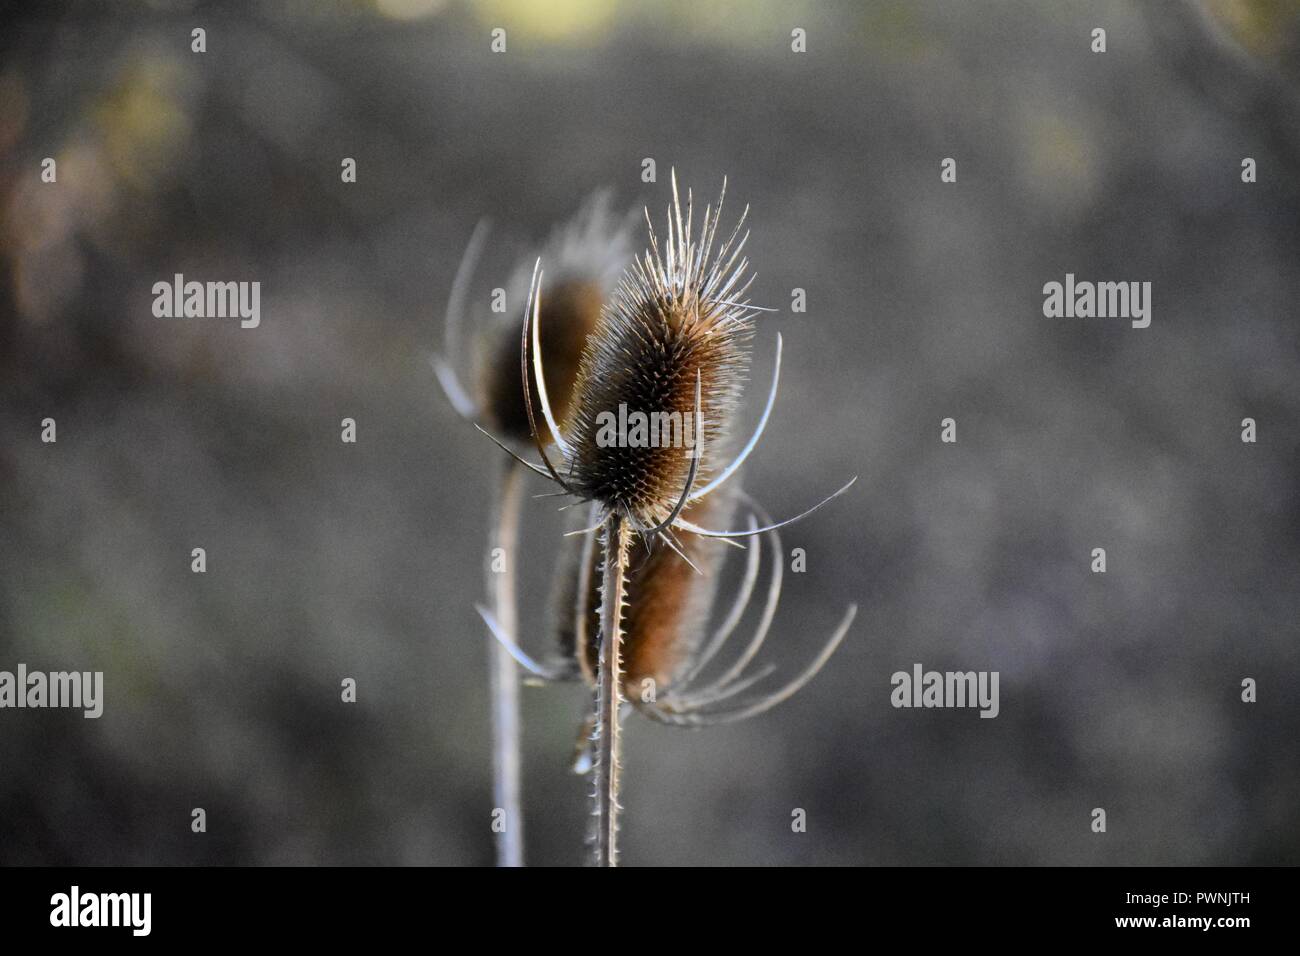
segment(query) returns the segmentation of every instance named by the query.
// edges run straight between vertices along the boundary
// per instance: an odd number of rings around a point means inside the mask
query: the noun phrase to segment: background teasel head
[[[630,217],[618,223],[610,217],[608,194],[600,191],[585,203],[572,221],[554,231],[542,250],[560,277],[545,307],[546,345],[554,359],[543,380],[534,383],[533,394],[553,394],[562,413],[569,403],[583,344],[597,321],[604,301],[630,255],[629,237]],[[477,423],[479,419],[509,438],[525,442],[536,432],[532,423],[541,409],[530,409],[527,376],[519,374],[517,325],[508,317],[478,325],[474,343],[476,373],[474,398],[463,388],[455,371],[460,356],[459,338],[469,283],[487,233],[486,222],[479,222],[453,281],[446,314],[446,358],[434,356],[433,366],[450,401],[462,416]],[[490,650],[488,699],[491,705],[493,744],[493,800],[511,823],[497,834],[497,858],[500,865],[517,866],[523,864],[522,767],[518,669],[506,649],[494,644]],[[518,547],[521,485],[521,471],[512,465],[504,469],[496,491],[490,526],[490,553],[508,555],[511,567]],[[518,626],[514,575],[488,563],[487,589],[494,619],[511,632]],[[506,302],[530,300],[527,268],[520,266],[506,286]],[[506,315],[519,315],[517,309],[507,308]]]
[[[543,345],[551,359],[545,371],[547,391],[560,415],[566,413],[572,395],[582,348],[632,254],[630,238],[633,216],[612,214],[609,190],[599,190],[583,203],[572,219],[553,230],[539,253],[555,279],[542,306]],[[472,235],[454,279],[446,313],[445,354],[434,359],[434,368],[450,400],[461,415],[517,442],[530,442],[529,417],[524,407],[524,388],[520,378],[518,309],[513,306],[529,297],[534,256],[519,263],[504,287],[508,309],[477,326],[472,347],[472,391],[464,389],[454,369],[460,357],[459,339],[469,285],[487,234],[487,223],[481,222]],[[542,418],[533,386],[534,419]]]
[[[769,528],[745,550],[743,573],[722,604],[728,608],[710,631],[726,550],[718,540],[684,531],[677,539],[679,550],[652,547],[647,538],[634,545],[627,575],[627,610],[624,618],[623,695],[632,707],[656,722],[685,727],[734,722],[765,712],[793,696],[819,672],[842,642],[857,614],[852,604],[809,664],[783,684],[742,700],[735,699],[775,673],[776,667],[757,663],[776,618],[783,589],[785,553],[778,528]],[[595,685],[599,650],[600,554],[595,532],[586,532],[566,552],[556,570],[551,601],[560,660],[548,666],[539,665],[512,644],[506,644],[534,676],[547,681],[580,680]],[[724,523],[742,501],[751,508],[750,529],[772,520],[759,505],[734,486],[726,485],[691,507],[694,518]],[[574,769],[584,771],[589,765],[589,722],[580,729]],[[743,620],[756,604],[759,610],[748,637],[727,664],[724,655],[738,642]]]

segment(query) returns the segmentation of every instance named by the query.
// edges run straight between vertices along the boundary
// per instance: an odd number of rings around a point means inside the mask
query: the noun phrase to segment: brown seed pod
[[[627,608],[624,618],[624,693],[630,700],[644,699],[649,686],[656,695],[673,687],[698,650],[711,613],[726,547],[719,541],[685,532],[676,537],[680,553],[662,545],[652,546],[645,538],[633,546],[627,574]],[[552,604],[560,660],[572,662],[571,674],[595,684],[599,646],[600,554],[593,534],[571,539],[555,577]],[[688,518],[712,525],[729,525],[734,512],[735,496],[732,486],[725,486],[682,512]]]
[[[646,555],[641,545],[627,573],[628,606],[625,614],[623,695],[637,710],[657,721],[682,727],[731,722],[761,713],[789,698],[816,675],[842,641],[857,613],[853,604],[809,665],[784,685],[737,705],[726,702],[771,675],[773,667],[751,668],[764,644],[781,601],[785,555],[778,530],[764,532],[767,548],[753,538],[736,591],[727,595],[728,609],[705,641],[706,624],[712,619],[718,581],[727,552],[718,548],[719,541],[685,532],[678,539],[681,554],[663,548]],[[546,678],[596,680],[599,645],[599,553],[594,534],[584,536],[557,570],[554,607],[563,665],[555,668]],[[733,487],[724,487],[693,507],[702,521],[721,517],[716,511],[733,512],[738,500],[754,511],[749,527],[772,520],[757,503]],[[741,620],[754,604],[764,556],[768,563],[767,583],[753,631],[734,660],[711,678],[703,677],[735,639]],[[590,729],[580,733],[577,765],[585,767],[585,741]],[[683,556],[701,572],[693,571]]]
[[[569,412],[576,385],[581,355],[608,299],[631,256],[629,217],[618,220],[610,214],[608,192],[598,192],[581,208],[572,220],[554,232],[540,254],[553,278],[540,305],[541,345],[549,359],[544,372],[547,393],[557,418],[563,420]],[[485,416],[499,431],[521,443],[532,441],[520,372],[518,313],[513,308],[485,342],[486,348],[480,362],[479,389]],[[519,265],[507,286],[508,302],[523,302],[528,294],[532,263]],[[534,420],[539,423],[544,441],[552,441],[543,419],[535,378],[530,389]]]
[[[713,296],[722,286],[718,264],[708,260],[721,209],[706,211],[699,245],[692,244],[690,204],[684,221],[674,178],[666,264],[651,227],[650,248],[622,280],[583,349],[572,410],[562,417],[566,442],[565,483],[572,492],[597,503],[592,523],[601,510],[622,512],[643,530],[662,523],[680,502],[694,460],[694,479],[702,485],[716,474],[729,446],[727,426],[737,406],[747,366],[753,311],[738,301]],[[666,688],[689,657],[709,616],[722,549],[720,542],[684,532],[670,547],[642,537],[629,554],[622,658],[624,693],[640,696],[647,680]],[[584,535],[560,566],[556,599],[560,653],[588,682],[595,683],[599,648],[600,552],[593,535]],[[733,513],[734,497],[726,487],[682,506],[680,515],[712,525],[727,525]],[[631,415],[649,424],[643,441],[635,441],[620,426]],[[724,255],[743,226],[743,218],[719,252]],[[549,372],[550,353],[543,338],[541,350]],[[543,296],[540,332],[545,333],[545,300]]]

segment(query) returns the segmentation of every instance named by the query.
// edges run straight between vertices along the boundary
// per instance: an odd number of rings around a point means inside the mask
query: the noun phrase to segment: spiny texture
[[[608,193],[599,192],[586,202],[572,220],[553,233],[540,253],[551,278],[541,299],[540,316],[541,342],[546,359],[545,378],[548,395],[557,419],[563,419],[571,407],[583,347],[598,322],[602,308],[632,256],[628,223],[610,215]],[[483,344],[479,382],[479,404],[495,431],[524,444],[532,441],[520,373],[519,321],[526,303],[531,261],[519,265],[509,282],[505,320]],[[530,385],[535,420],[545,442],[553,440],[543,418],[536,385]]]
[[[622,280],[606,306],[581,355],[575,401],[564,428],[569,442],[565,481],[576,494],[630,517],[639,529],[653,527],[668,517],[684,489],[691,463],[691,450],[681,443],[642,444],[622,433],[611,443],[606,429],[611,416],[637,413],[649,420],[701,421],[703,450],[696,483],[703,485],[722,463],[730,422],[739,400],[748,364],[748,343],[753,334],[752,311],[744,298],[749,282],[741,283],[748,260],[739,259],[744,240],[732,248],[745,216],[727,241],[712,254],[722,200],[713,214],[707,208],[697,242],[692,240],[690,202],[684,219],[674,180],[667,243],[663,257],[652,227],[649,248]],[[693,419],[697,379],[702,393],[698,417]]]

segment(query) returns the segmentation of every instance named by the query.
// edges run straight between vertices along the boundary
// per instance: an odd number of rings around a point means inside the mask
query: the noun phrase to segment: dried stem
[[[497,835],[496,853],[498,866],[518,867],[523,865],[523,821],[521,799],[520,717],[520,686],[518,666],[506,648],[490,634],[488,638],[493,745],[493,806],[504,811],[505,829]],[[514,569],[516,557],[522,485],[522,470],[512,459],[506,459],[499,486],[496,508],[490,534],[487,582],[493,613],[503,633],[514,636],[518,635]],[[502,549],[501,571],[493,571],[493,550]]]
[[[597,830],[595,842],[595,861],[598,866],[617,866],[618,795],[620,767],[620,711],[622,702],[622,617],[624,609],[625,580],[631,532],[630,524],[616,512],[611,512],[604,523],[603,536],[604,560],[598,665],[595,731],[594,793]]]

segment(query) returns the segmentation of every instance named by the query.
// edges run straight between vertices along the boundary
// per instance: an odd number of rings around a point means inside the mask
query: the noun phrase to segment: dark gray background
[[[623,859],[628,864],[1296,863],[1297,857],[1297,327],[1300,146],[1294,4],[962,3],[558,4],[548,13],[505,0],[402,22],[367,4],[133,5],[41,5],[0,28],[0,668],[105,670],[106,714],[0,711],[0,861],[8,863],[490,863],[485,634],[474,613],[496,451],[451,413],[428,370],[452,273],[480,215],[498,224],[473,295],[480,308],[528,249],[598,186],[662,215],[670,165],[705,197],[727,176],[736,203],[750,202],[756,301],[783,309],[760,320],[749,422],[762,398],[776,330],[787,339],[782,398],[745,482],[776,514],[789,514],[858,473],[852,492],[786,535],[809,553],[809,573],[790,576],[768,655],[787,669],[800,666],[851,600],[863,606],[852,635],[821,676],[782,709],[740,725],[690,733],[628,720]],[[528,857],[539,864],[581,861],[589,785],[566,770],[584,691],[525,690]],[[913,665],[1001,672],[1001,715],[892,709],[889,676]],[[150,287],[174,275],[262,282],[262,325],[154,319]],[[1153,325],[1042,317],[1042,287],[1065,276],[1154,283]],[[538,648],[558,529],[551,501],[530,501],[523,613]],[[37,179],[45,155],[60,158],[57,187]],[[491,27],[508,28],[509,53],[488,52]],[[339,703],[341,677],[358,679],[359,704]],[[359,421],[358,445],[338,442],[342,417]],[[791,288],[808,289],[808,314],[789,314]],[[339,182],[341,157],[358,159],[359,183]],[[791,27],[808,29],[808,54],[789,52]],[[1089,573],[1091,548],[1107,548],[1108,574]],[[959,443],[940,444],[939,420],[957,419]],[[1108,29],[1108,53],[1089,52],[1091,27]],[[207,54],[188,51],[194,25],[208,29]],[[944,156],[958,159],[958,184],[940,184]],[[58,419],[58,444],[38,441],[45,416]],[[208,549],[207,575],[188,571],[195,546]],[[1108,810],[1108,833],[1090,833],[1091,808]],[[1259,421],[1258,444],[1239,441],[1243,417]],[[194,806],[208,810],[208,834],[189,832]],[[1259,182],[1241,183],[1241,157],[1258,160]],[[1259,703],[1239,701],[1245,676],[1259,680]],[[639,182],[645,156],[657,158],[660,182]],[[791,833],[793,807],[807,810],[808,833]]]

